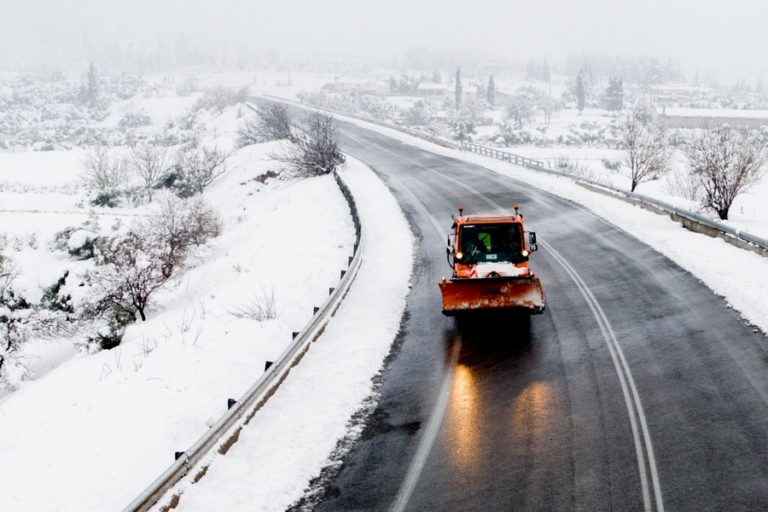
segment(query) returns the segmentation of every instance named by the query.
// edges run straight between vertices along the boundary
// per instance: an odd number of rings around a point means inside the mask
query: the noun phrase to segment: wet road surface
[[[357,510],[459,511],[520,510],[768,510],[768,362],[766,337],[757,333],[697,279],[639,241],[571,203],[482,168],[417,148],[350,124],[340,123],[339,132],[344,151],[369,164],[393,191],[417,236],[415,268],[401,340],[384,374],[378,407],[369,419],[363,437],[344,458],[341,470],[315,490],[322,499],[313,509],[320,511]],[[445,240],[458,204],[470,214],[509,209],[521,202],[528,229],[536,231],[542,244],[530,263],[541,279],[549,307],[545,314],[526,318],[485,318],[460,328],[440,314],[439,278],[451,275],[445,257]]]

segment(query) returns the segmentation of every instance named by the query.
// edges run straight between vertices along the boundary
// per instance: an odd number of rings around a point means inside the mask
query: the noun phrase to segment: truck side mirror
[[[538,251],[536,250],[538,249],[537,242],[536,233],[534,232],[529,232],[529,248],[530,252]]]
[[[455,235],[448,235],[446,242],[446,257],[450,267],[454,268],[454,260],[452,238]]]

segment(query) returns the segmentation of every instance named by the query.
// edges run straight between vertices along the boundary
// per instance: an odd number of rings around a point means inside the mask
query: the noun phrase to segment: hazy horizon
[[[85,54],[104,46],[135,47],[139,45],[178,44],[180,33],[190,45],[214,48],[218,51],[244,50],[257,55],[334,55],[394,62],[412,47],[436,48],[509,61],[546,57],[555,64],[562,63],[568,54],[586,54],[669,58],[678,60],[687,76],[698,72],[728,82],[743,79],[754,81],[768,77],[768,66],[761,64],[768,56],[768,50],[749,36],[761,29],[757,0],[735,0],[727,5],[704,5],[686,0],[672,4],[658,0],[631,1],[618,4],[605,0],[586,0],[579,3],[545,0],[533,5],[518,1],[481,0],[471,4],[455,1],[393,0],[382,6],[347,0],[331,0],[321,3],[298,0],[247,2],[239,0],[212,2],[170,0],[155,2],[136,0],[128,4],[111,1],[75,0],[65,3],[49,0],[34,0],[23,5],[6,5],[0,24],[0,69],[49,66],[56,69],[63,62],[90,58]]]

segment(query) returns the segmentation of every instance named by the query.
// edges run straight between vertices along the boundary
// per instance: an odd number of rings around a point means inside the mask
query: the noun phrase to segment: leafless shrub
[[[178,196],[184,198],[191,197],[196,194],[200,194],[218,178],[226,172],[226,161],[229,155],[216,147],[199,149],[191,148],[186,148],[179,151],[176,160],[176,179],[173,186]]]
[[[260,322],[268,320],[275,319],[277,315],[276,301],[273,289],[268,290],[262,287],[260,294],[256,295],[251,299],[236,307],[229,311],[232,316],[241,319],[247,319]]]
[[[204,110],[213,110],[220,113],[228,106],[234,105],[245,102],[248,97],[248,88],[246,87],[236,90],[230,88],[220,87],[215,87],[208,90],[198,99],[193,107],[193,111]]]
[[[155,292],[163,286],[184,263],[192,247],[203,243],[220,232],[219,223],[215,213],[200,199],[192,201],[171,200],[165,203],[149,221],[135,226],[129,233],[102,244],[97,248],[97,267],[86,276],[94,289],[94,299],[86,307],[86,316],[97,317],[107,314],[109,324],[108,331],[121,337],[124,326],[135,320],[137,316],[146,321],[146,310]]]
[[[594,181],[598,181],[599,175],[594,169],[589,166],[569,158],[561,156],[554,160],[554,164],[557,169],[564,173],[569,174],[577,178]]]
[[[238,132],[238,146],[242,147],[253,144],[264,142],[291,138],[292,132],[286,106],[278,103],[266,103],[258,106],[254,115],[248,117]]]
[[[106,146],[96,146],[88,152],[83,162],[83,167],[82,180],[88,189],[99,193],[119,190],[125,183],[126,177],[125,166],[123,160],[115,155]]]
[[[720,219],[727,220],[730,208],[738,195],[746,191],[765,175],[768,156],[766,149],[758,135],[745,131],[739,131],[725,125],[718,128],[704,131],[690,140],[686,149],[686,153],[693,173],[699,178],[703,189],[703,204],[717,213]]]
[[[97,299],[90,306],[90,311],[94,316],[112,311],[127,323],[135,321],[137,313],[142,320],[146,320],[146,309],[153,295],[171,276],[171,269],[167,267],[157,248],[152,246],[152,239],[141,232],[130,232],[125,236],[114,240],[107,246],[101,248],[99,258],[102,265],[88,274],[88,281],[92,283]]]
[[[152,199],[152,188],[156,186],[168,167],[168,154],[167,149],[147,143],[143,143],[134,147],[130,154],[130,162],[132,169],[143,181],[150,203]]]
[[[291,145],[283,151],[272,157],[288,165],[296,175],[306,177],[324,175],[332,172],[346,160],[339,149],[336,136],[335,122],[332,116],[320,113],[312,113],[305,119],[303,129],[291,136]]]
[[[200,198],[185,200],[170,198],[163,203],[157,213],[150,219],[147,231],[151,235],[159,249],[158,256],[171,272],[182,264],[193,246],[201,246],[211,238],[218,236],[221,230],[221,223],[218,217],[211,207]]]
[[[635,115],[629,115],[624,120],[621,127],[621,139],[626,152],[626,163],[630,170],[631,186],[630,190],[634,191],[639,184],[650,179],[656,178],[667,171],[667,166],[672,152],[665,134],[662,129],[649,123],[645,123]]]
[[[670,173],[667,177],[666,191],[671,194],[691,201],[700,202],[702,199],[702,183],[698,176],[689,169],[679,168]]]

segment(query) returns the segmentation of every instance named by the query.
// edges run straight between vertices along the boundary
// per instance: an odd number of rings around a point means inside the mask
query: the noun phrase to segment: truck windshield
[[[526,260],[522,254],[523,248],[523,239],[521,225],[517,223],[504,223],[500,224],[465,224],[461,229],[460,236],[461,250],[463,254],[462,263],[495,262],[511,262],[516,263]]]

